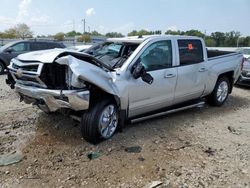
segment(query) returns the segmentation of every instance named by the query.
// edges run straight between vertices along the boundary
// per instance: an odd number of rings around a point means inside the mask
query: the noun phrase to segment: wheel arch
[[[94,105],[99,101],[105,98],[108,99],[109,99],[113,102],[115,102],[115,103],[120,109],[120,101],[119,97],[111,94],[92,84],[91,83],[90,90],[90,107]]]
[[[218,80],[223,77],[227,77],[230,83],[230,87],[229,92],[231,94],[233,89],[234,79],[234,71],[230,71],[223,73],[219,75],[217,81],[216,80],[216,84]]]
[[[124,126],[125,122],[127,118],[127,110],[123,109],[122,106],[122,102],[119,96],[114,95],[107,92],[97,86],[91,84],[88,86],[90,90],[90,99],[89,108],[92,108],[94,104],[95,105],[100,101],[104,99],[110,99],[110,101],[114,102],[117,106],[119,110],[119,126],[120,132]]]

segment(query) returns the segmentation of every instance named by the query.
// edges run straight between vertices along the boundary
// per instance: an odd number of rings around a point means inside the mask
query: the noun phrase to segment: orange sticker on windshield
[[[193,50],[193,44],[188,44],[188,48],[189,50]]]

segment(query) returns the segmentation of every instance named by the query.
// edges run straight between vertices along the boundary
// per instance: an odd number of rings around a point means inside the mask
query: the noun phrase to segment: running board
[[[162,116],[173,113],[185,110],[192,108],[199,107],[203,107],[205,103],[203,100],[202,102],[201,102],[194,104],[178,108],[170,110],[163,112],[158,113],[146,116],[139,118],[133,119],[129,122],[133,123],[136,123],[146,120],[154,118],[161,116]]]

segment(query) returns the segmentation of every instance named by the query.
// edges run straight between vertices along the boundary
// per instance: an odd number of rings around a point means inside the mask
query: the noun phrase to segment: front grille
[[[16,79],[26,82],[24,81],[29,82],[39,83],[36,78],[32,77],[28,77],[22,76],[23,77],[19,77]]]
[[[9,70],[15,80],[20,83],[26,85],[34,85],[37,87],[39,87],[51,89],[68,89],[68,85],[66,82],[66,71],[68,70],[68,66],[66,65],[61,65],[56,63],[52,63],[30,62],[25,62],[15,59],[13,59],[10,67]]]
[[[248,71],[242,71],[242,75],[243,77],[247,77],[250,78],[250,72]]]
[[[66,81],[66,74],[67,66],[65,65],[60,65],[56,63],[51,63],[53,64],[44,64],[40,77],[39,77],[43,83],[47,86],[48,89],[67,89],[68,87]]]
[[[12,67],[17,70],[19,69],[23,71],[33,72],[37,72],[39,65],[34,65],[22,66],[18,66],[18,65],[14,63],[13,62]]]
[[[40,80],[38,76],[40,75],[43,64],[39,62],[34,61],[30,62],[25,62],[17,59],[13,59],[11,60],[11,64],[9,67],[9,71],[15,81],[16,82],[25,85],[34,85],[38,87],[46,88],[46,85]]]

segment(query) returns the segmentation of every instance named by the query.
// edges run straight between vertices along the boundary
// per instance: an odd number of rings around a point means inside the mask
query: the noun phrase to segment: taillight
[[[243,69],[245,60],[247,59],[245,58],[243,58],[241,64],[241,72]]]

